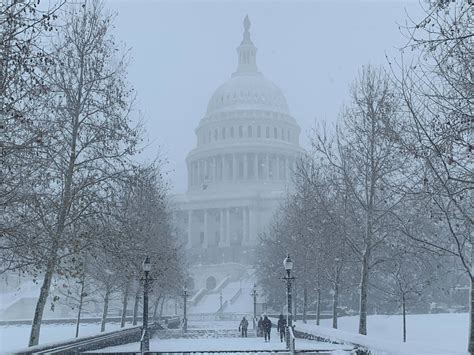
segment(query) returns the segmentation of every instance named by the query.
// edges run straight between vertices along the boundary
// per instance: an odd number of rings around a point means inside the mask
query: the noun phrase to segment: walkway
[[[269,342],[264,342],[264,338],[217,338],[195,339],[159,339],[155,338],[150,341],[150,351],[157,352],[195,352],[218,351],[242,351],[243,354],[251,350],[253,351],[258,350],[266,351],[279,350],[285,350],[285,343],[280,342],[276,337],[276,332],[272,334],[275,337]],[[296,346],[297,350],[327,350],[328,352],[332,350],[347,350],[348,355],[352,348],[342,345],[333,344],[301,339],[297,339]],[[125,345],[101,349],[100,352],[112,352],[139,351],[140,343],[134,343]],[[342,354],[345,353],[341,351],[338,353]]]

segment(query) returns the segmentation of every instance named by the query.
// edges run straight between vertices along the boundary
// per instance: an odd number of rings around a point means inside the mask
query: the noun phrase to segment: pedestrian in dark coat
[[[258,337],[262,337],[264,332],[263,329],[263,317],[260,317],[257,324],[257,335]]]
[[[239,328],[240,333],[241,331],[241,336],[243,337],[247,337],[248,322],[244,316],[240,323]]]
[[[269,318],[265,315],[263,320],[262,325],[263,326],[265,342],[270,341],[270,334],[272,326],[272,323]]]
[[[281,341],[282,343],[285,337],[286,326],[287,324],[286,320],[283,315],[284,314],[280,314],[279,319],[277,325],[277,331],[279,332]]]

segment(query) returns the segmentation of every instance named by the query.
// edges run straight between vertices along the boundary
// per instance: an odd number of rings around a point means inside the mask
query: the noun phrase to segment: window
[[[270,138],[270,128],[268,127],[266,127],[266,138]]]
[[[261,126],[257,126],[257,137],[260,138],[261,136]]]
[[[243,138],[243,127],[241,126],[239,126],[239,138]]]
[[[233,138],[234,138],[234,127],[230,127],[230,137]]]
[[[287,133],[287,141],[290,142],[291,141],[290,138],[290,130],[288,130]]]
[[[206,289],[208,290],[212,290],[216,287],[217,283],[216,279],[212,276],[211,276],[207,278],[206,283]]]
[[[247,134],[249,138],[252,138],[253,133],[252,130],[252,126],[248,126],[248,134]]]
[[[275,140],[277,137],[278,131],[277,133],[277,129],[278,128],[274,127],[274,136]]]
[[[285,140],[284,130],[285,129],[281,128],[281,140]]]
[[[214,140],[217,141],[218,137],[218,131],[219,130],[215,129],[214,134]]]
[[[212,142],[211,141],[211,132],[209,129],[208,134],[208,143]]]
[[[226,137],[226,131],[224,126],[222,129],[222,139],[225,139]]]

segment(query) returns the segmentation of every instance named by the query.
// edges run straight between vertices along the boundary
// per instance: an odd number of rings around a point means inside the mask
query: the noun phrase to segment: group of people
[[[267,316],[268,315],[264,315],[260,317],[257,323],[257,336],[260,337],[264,336],[265,342],[269,342],[270,340],[271,329],[273,325],[271,321]],[[277,332],[279,333],[281,342],[283,342],[285,338],[286,324],[287,324],[286,320],[282,314],[280,314],[279,319],[277,325]],[[242,337],[247,337],[248,321],[244,316],[240,323],[239,327],[239,331]]]

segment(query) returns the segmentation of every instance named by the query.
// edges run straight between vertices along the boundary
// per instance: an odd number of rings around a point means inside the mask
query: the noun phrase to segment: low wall
[[[141,325],[136,327],[128,328],[115,331],[102,333],[90,336],[81,337],[73,340],[38,345],[17,351],[15,354],[41,354],[45,353],[49,354],[54,353],[73,353],[96,350],[99,350],[110,346],[121,345],[140,341],[142,333],[142,329]],[[149,327],[150,337],[154,335],[158,330],[164,329],[157,323],[152,323]]]

